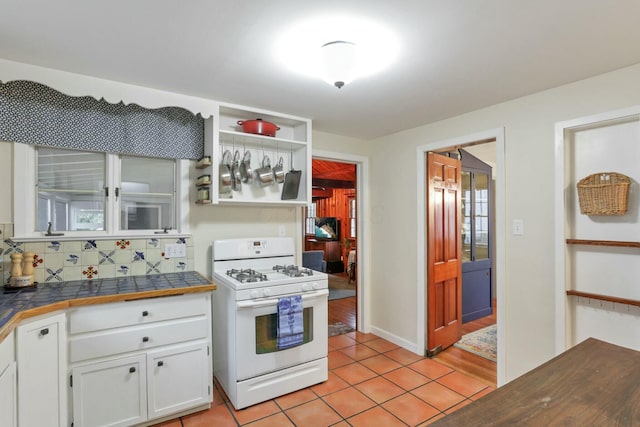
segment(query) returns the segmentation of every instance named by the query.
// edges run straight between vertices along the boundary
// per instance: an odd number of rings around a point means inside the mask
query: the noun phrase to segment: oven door
[[[326,357],[328,349],[328,289],[324,289],[302,294],[303,310],[303,322],[304,328],[302,344],[280,350],[277,345],[277,326],[278,316],[277,312],[278,298],[249,300],[236,302],[236,346],[237,380],[239,381],[254,377],[306,362]]]

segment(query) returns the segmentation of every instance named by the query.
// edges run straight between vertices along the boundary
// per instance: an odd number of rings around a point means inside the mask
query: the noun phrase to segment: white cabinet
[[[76,367],[72,369],[72,386],[74,426],[128,426],[143,422],[147,419],[146,388],[146,361],[144,354]]]
[[[309,203],[311,198],[311,120],[303,118],[253,108],[227,104],[219,104],[217,115],[205,130],[205,156],[212,158],[212,165],[198,171],[200,176],[210,173],[211,179],[210,194],[211,202],[217,204],[252,204],[282,206],[303,206]],[[254,173],[253,182],[242,182],[239,188],[225,189],[220,183],[220,164],[227,149],[230,153],[233,160],[237,150],[240,163],[244,159],[247,152],[251,159],[250,166]],[[285,174],[292,170],[299,171],[284,177],[290,182],[276,182],[266,185],[260,184],[255,173],[263,164],[263,160],[268,159],[272,169],[279,163],[280,157]],[[279,128],[274,137],[243,132],[238,122],[257,119],[275,124]],[[290,185],[294,178],[300,180],[296,191],[290,191],[295,185]]]
[[[0,426],[13,427],[17,427],[17,378],[16,373],[15,350],[14,336],[13,332],[0,343]]]
[[[131,426],[196,408],[209,406],[212,398],[212,376],[210,351],[211,333],[211,293],[194,294],[81,307],[69,310],[69,358],[71,365],[73,419],[75,427],[102,426]]]
[[[210,402],[210,389],[212,378],[204,374],[208,371],[207,365],[209,349],[205,343],[196,342],[190,345],[183,345],[176,347],[152,351],[147,354],[147,372],[148,414],[149,418],[153,419],[174,413]]]
[[[64,313],[44,316],[23,322],[16,329],[17,368],[18,382],[18,422],[21,427],[30,427],[63,426],[67,425],[66,375],[67,358],[66,345],[66,318]]]

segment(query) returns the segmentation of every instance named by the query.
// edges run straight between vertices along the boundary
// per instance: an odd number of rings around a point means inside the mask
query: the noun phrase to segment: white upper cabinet
[[[253,108],[220,103],[217,116],[207,122],[205,130],[205,156],[211,159],[211,165],[204,163],[196,184],[200,190],[197,197],[198,203],[280,205],[287,206],[306,205],[310,199],[311,189],[311,120],[307,119]],[[261,121],[264,127],[276,127],[275,136],[245,132],[243,128],[244,121]]]

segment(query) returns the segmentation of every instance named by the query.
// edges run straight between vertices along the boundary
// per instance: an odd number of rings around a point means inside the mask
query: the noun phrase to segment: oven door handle
[[[236,303],[237,309],[248,308],[254,308],[275,305],[278,303],[278,298],[271,298],[273,299],[255,301],[255,300],[244,301],[240,301]],[[327,289],[323,289],[310,293],[306,293],[302,294],[302,301],[317,298],[326,295],[329,293]]]

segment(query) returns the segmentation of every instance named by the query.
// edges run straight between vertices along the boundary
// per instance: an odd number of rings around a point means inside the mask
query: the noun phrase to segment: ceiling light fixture
[[[347,41],[333,41],[325,44],[321,47],[322,53],[322,60],[324,68],[324,79],[330,84],[335,86],[339,89],[351,81],[353,72],[356,64],[357,48],[355,44]]]
[[[347,16],[324,16],[300,22],[284,30],[280,35],[275,45],[275,55],[285,67],[297,73],[321,79],[336,87],[340,88],[352,81],[377,73],[386,68],[395,61],[399,53],[399,45],[397,37],[386,28],[374,22],[359,17]]]

